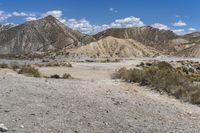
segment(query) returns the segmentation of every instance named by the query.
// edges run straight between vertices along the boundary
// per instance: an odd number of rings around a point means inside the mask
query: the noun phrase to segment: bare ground
[[[4,123],[8,128],[10,133],[64,133],[131,133],[168,132],[186,132],[191,133],[199,132],[200,128],[200,107],[181,102],[171,97],[154,92],[147,88],[138,86],[137,84],[130,84],[124,83],[118,80],[111,80],[109,75],[116,69],[125,65],[128,66],[137,64],[141,61],[136,60],[128,62],[110,63],[73,63],[73,68],[41,68],[40,71],[45,75],[69,73],[75,78],[70,80],[37,78],[27,77],[17,74],[10,70],[4,69],[0,69],[0,123]]]

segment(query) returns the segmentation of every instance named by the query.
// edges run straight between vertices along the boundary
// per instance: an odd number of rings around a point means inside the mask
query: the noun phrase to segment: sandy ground
[[[27,77],[18,74],[10,70],[4,69],[0,69],[0,122],[9,128],[9,133],[90,133],[136,133],[175,132],[198,133],[200,129],[200,107],[195,106],[187,103],[183,103],[171,97],[154,92],[147,88],[138,86],[137,84],[129,84],[116,80],[111,80],[110,75],[114,70],[123,66],[133,66],[139,63],[142,60],[133,60],[129,61],[124,61],[116,63],[72,63],[73,67],[71,68],[58,67],[52,68],[40,68],[40,72],[44,75],[59,74],[69,73],[75,78],[70,80],[37,78]]]

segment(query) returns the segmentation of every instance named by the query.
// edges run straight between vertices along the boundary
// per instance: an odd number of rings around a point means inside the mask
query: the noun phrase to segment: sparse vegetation
[[[72,67],[72,64],[68,62],[65,62],[53,61],[50,62],[46,60],[41,61],[44,63],[42,64],[35,64],[39,67]]]
[[[65,73],[62,77],[64,79],[68,79],[72,78],[70,74]]]
[[[39,71],[37,70],[39,69],[35,69],[37,68],[30,66],[32,65],[25,65],[21,67],[18,73],[20,74],[24,74],[30,76],[37,77],[41,77],[41,75]]]
[[[154,63],[146,65],[149,67],[145,67],[141,69],[129,69],[123,68],[119,70],[114,74],[114,78],[122,79],[123,80],[129,82],[133,82],[140,83],[140,85],[147,85],[151,87],[160,92],[164,92],[170,95],[172,95],[181,100],[190,102],[194,104],[200,104],[200,86],[194,84],[193,82],[197,80],[197,76],[200,80],[200,75],[198,74],[189,74],[192,73],[188,70],[184,69],[177,69],[172,67],[169,63],[165,62],[157,62],[159,63]]]
[[[51,75],[50,78],[59,79],[69,79],[73,77],[69,74],[65,73],[65,75],[64,73],[62,77],[57,74]]]
[[[9,68],[9,66],[7,64],[3,63],[1,65],[0,63],[0,68]]]
[[[59,79],[60,79],[60,76],[57,74],[53,74],[55,75],[51,75],[50,78]]]

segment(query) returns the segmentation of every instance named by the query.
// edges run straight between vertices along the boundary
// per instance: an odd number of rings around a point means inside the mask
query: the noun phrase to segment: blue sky
[[[168,29],[172,30],[178,34],[184,34],[200,30],[200,7],[199,9],[200,1],[198,0],[56,0],[0,0],[0,22],[3,24],[10,23],[19,24],[27,21],[39,19],[48,15],[52,15],[64,23],[68,26],[74,29],[82,32],[88,34],[94,34],[105,29],[114,27],[122,28],[139,26],[150,25],[162,29]]]

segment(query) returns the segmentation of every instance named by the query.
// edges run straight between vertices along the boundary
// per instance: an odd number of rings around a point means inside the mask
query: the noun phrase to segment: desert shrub
[[[190,94],[190,99],[189,99],[191,103],[196,104],[200,104],[200,87],[198,86],[196,86],[191,89],[192,91]]]
[[[71,75],[66,73],[61,77],[64,79],[70,79],[71,77]]]
[[[0,63],[0,68],[9,68],[9,67],[6,63],[2,63],[1,65]]]
[[[72,67],[72,64],[71,63],[63,62],[53,61],[55,62],[49,62],[43,65],[43,66],[50,67],[56,67],[61,66],[68,67]]]
[[[124,67],[120,69],[111,75],[111,78],[114,79],[124,79],[127,75],[126,76],[127,72],[127,69]]]
[[[146,66],[145,65],[144,62],[141,62],[140,65],[142,67]]]
[[[19,66],[21,65],[16,62],[14,62],[10,64],[11,69],[15,70],[20,69],[21,66]]]
[[[189,68],[188,71],[191,73],[195,73],[195,70],[193,68]]]
[[[60,79],[60,76],[56,74],[52,75],[51,74],[50,78]]]
[[[140,83],[142,85],[147,85],[159,92],[164,92],[175,97],[184,101],[190,102],[194,104],[200,104],[200,86],[194,85],[193,81],[198,78],[200,82],[200,78],[199,74],[191,76],[192,75],[188,75],[184,72],[174,68],[168,63],[163,62],[159,62],[161,63],[153,64],[152,66],[141,69],[129,69],[123,68],[117,71],[116,78],[123,79],[124,81]]]
[[[172,70],[174,68],[171,66],[172,65],[167,62],[163,61],[162,62],[158,62],[158,63],[154,65],[160,69],[167,69]]]
[[[147,66],[152,66],[152,63],[147,62],[146,65]]]
[[[21,67],[18,73],[20,74],[24,74],[30,76],[37,77],[41,77],[41,75],[39,71],[37,71],[39,70],[29,65],[25,65]]]
[[[139,82],[139,83],[143,81],[145,76],[144,73],[144,71],[139,69],[134,68],[134,69],[127,70],[127,74],[126,75],[128,76],[125,76],[124,80],[131,82]]]

